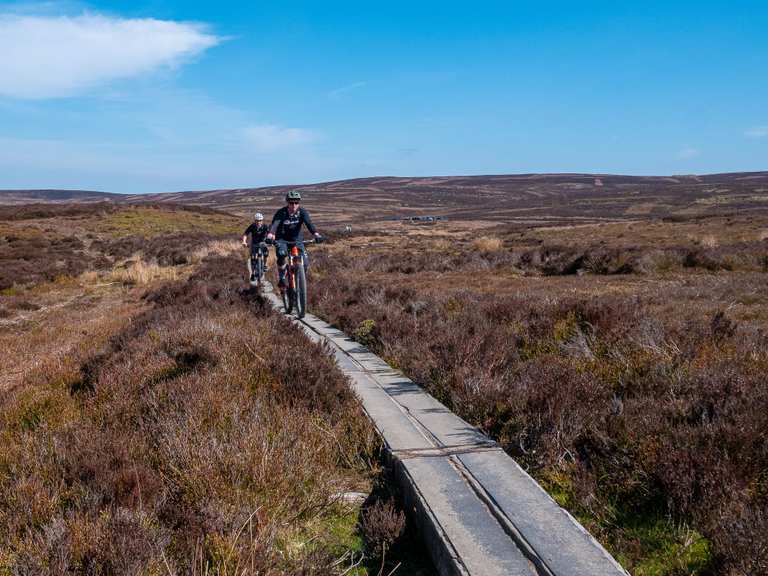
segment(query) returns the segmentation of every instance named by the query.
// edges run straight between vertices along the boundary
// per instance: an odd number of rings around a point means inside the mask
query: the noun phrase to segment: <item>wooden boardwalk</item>
[[[308,313],[302,321],[291,317],[312,340],[329,342],[340,368],[349,378],[365,410],[383,439],[387,455],[436,567],[442,575],[500,576],[627,576],[626,572],[588,532],[562,508],[492,440],[449,410],[420,387],[339,330]],[[282,305],[267,284],[265,295],[279,311]]]

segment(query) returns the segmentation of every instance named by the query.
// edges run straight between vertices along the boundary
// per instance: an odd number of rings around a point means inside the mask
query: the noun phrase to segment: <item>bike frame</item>
[[[267,258],[262,250],[268,246],[262,241],[255,252],[251,251],[249,258],[251,267],[251,273],[256,272],[257,284],[260,286],[264,280],[264,270]]]
[[[289,257],[290,261],[288,268],[289,280],[288,285],[291,290],[296,290],[296,266],[304,266],[303,252],[295,244],[291,249]]]
[[[286,288],[282,293],[283,301],[287,314],[295,310],[298,317],[303,317],[306,311],[306,275],[304,250],[300,249],[298,245],[315,243],[317,241],[313,240],[298,242],[281,241],[291,246],[290,250],[287,256],[288,260],[286,263]],[[297,281],[297,276],[300,269],[301,282]]]

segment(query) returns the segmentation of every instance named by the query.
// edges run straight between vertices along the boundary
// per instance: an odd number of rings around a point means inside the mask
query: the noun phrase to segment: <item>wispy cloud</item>
[[[678,159],[692,159],[700,156],[701,152],[699,149],[691,147],[687,147],[680,150],[677,155]]]
[[[761,138],[768,137],[768,126],[756,126],[745,131],[744,134],[747,138]]]
[[[127,19],[95,14],[85,14],[77,16],[59,16],[11,13],[0,13],[0,91],[0,95],[18,98],[53,98],[78,94],[88,89],[105,85],[112,81],[143,75],[164,67],[173,67],[219,43],[221,39],[207,31],[206,27],[199,24],[151,19]]]
[[[363,81],[359,81],[351,84],[340,87],[333,90],[329,91],[327,95],[329,99],[334,100],[338,100],[348,93],[363,87],[367,86],[368,82]]]
[[[243,187],[303,181],[329,180],[354,168],[353,160],[329,152],[324,145],[325,133],[303,128],[301,123],[269,118],[251,111],[223,104],[203,93],[169,84],[142,83],[110,100],[100,90],[98,99],[89,100],[86,106],[61,106],[57,103],[0,99],[0,105],[11,106],[6,114],[0,108],[0,188],[69,188],[135,192]],[[20,134],[4,123],[5,117],[27,119],[29,128]],[[45,121],[52,114],[56,115],[56,131],[47,130]],[[18,108],[30,108],[21,113]]]
[[[278,125],[268,124],[263,125],[255,125],[249,126],[244,129],[244,134],[247,142],[256,150],[262,152],[268,152],[305,145],[315,140],[317,135],[314,132],[300,128],[283,127]]]

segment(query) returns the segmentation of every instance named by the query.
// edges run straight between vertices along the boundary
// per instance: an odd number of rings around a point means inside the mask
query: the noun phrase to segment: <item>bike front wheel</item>
[[[295,279],[296,291],[296,313],[299,318],[304,318],[306,311],[307,294],[306,285],[306,277],[304,267],[300,264],[296,269]]]

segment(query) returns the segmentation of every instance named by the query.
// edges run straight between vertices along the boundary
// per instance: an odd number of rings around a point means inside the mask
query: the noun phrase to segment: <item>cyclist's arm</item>
[[[267,238],[274,239],[275,235],[280,223],[280,211],[278,210],[273,217],[270,227],[267,234]]]
[[[242,244],[247,247],[248,236],[251,232],[251,226],[249,225],[244,232],[242,238]]]
[[[303,219],[304,223],[309,230],[315,237],[320,235],[313,223],[310,216],[308,211],[302,208],[303,214]]]

